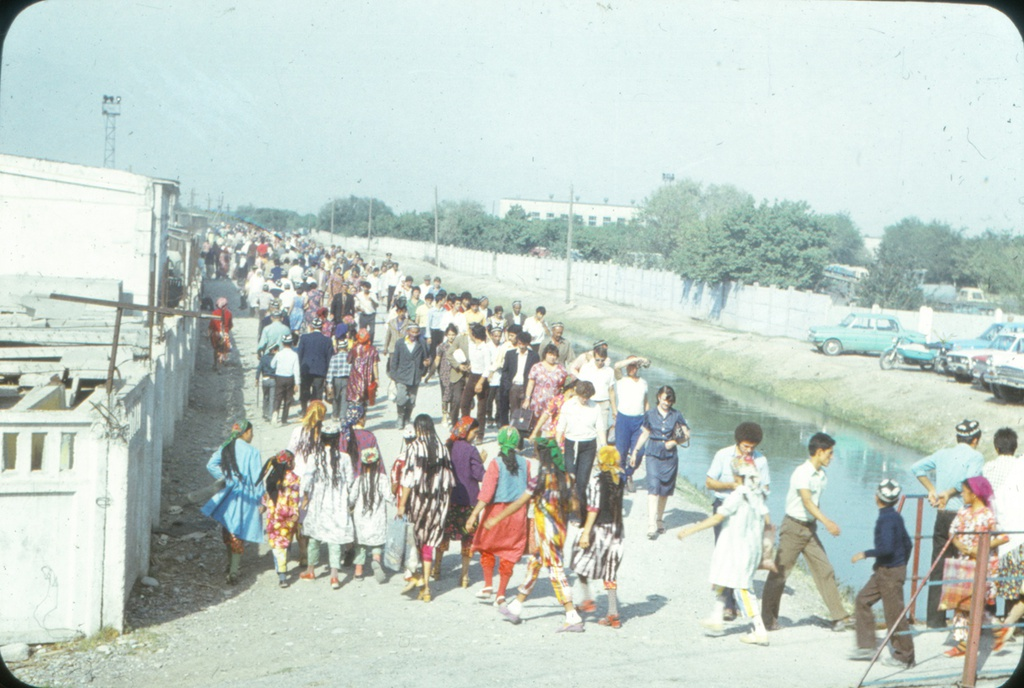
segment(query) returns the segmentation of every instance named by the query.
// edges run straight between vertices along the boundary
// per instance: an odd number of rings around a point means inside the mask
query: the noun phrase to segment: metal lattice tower
[[[105,135],[104,158],[103,166],[113,168],[115,164],[116,117],[120,115],[120,108],[121,96],[103,96],[102,113],[105,118]]]

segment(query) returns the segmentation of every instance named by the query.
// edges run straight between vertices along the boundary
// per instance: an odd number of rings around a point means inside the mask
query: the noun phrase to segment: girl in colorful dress
[[[233,426],[229,438],[211,457],[207,465],[208,472],[217,480],[225,480],[225,486],[203,506],[202,512],[222,525],[222,537],[228,553],[227,582],[231,586],[238,581],[241,557],[244,550],[244,542],[260,543],[264,539],[259,510],[263,489],[259,476],[263,463],[258,450],[250,444],[253,437],[253,428],[248,421],[243,420]]]
[[[308,332],[312,326],[312,321],[317,318],[325,320],[325,315],[319,313],[323,305],[324,299],[324,292],[318,288],[317,282],[311,282],[307,281],[307,285],[303,307],[303,322]]]
[[[446,446],[437,436],[432,418],[426,414],[419,414],[414,421],[416,437],[407,450],[402,482],[402,490],[397,512],[399,519],[408,512],[423,567],[420,599],[427,602],[431,601],[429,581],[435,550],[442,541],[454,480],[450,457]]]
[[[982,476],[969,478],[962,483],[961,493],[965,507],[958,512],[950,526],[949,537],[953,546],[958,550],[960,558],[975,559],[978,552],[979,533],[997,530],[997,522],[991,507],[993,491],[988,479]],[[969,611],[961,609],[958,605],[953,618],[954,625],[953,636],[958,644],[944,653],[948,657],[958,657],[966,654],[969,622]],[[998,575],[998,546],[1006,543],[1010,539],[1005,535],[991,537],[988,566],[988,581],[986,587],[986,605],[991,606],[995,604],[995,588],[992,580]],[[991,625],[991,615],[986,609],[983,613],[982,625]]]
[[[326,452],[321,435],[321,426],[327,414],[326,404],[319,400],[311,400],[307,405],[306,412],[299,426],[294,429],[288,443],[288,449],[294,456],[294,471],[299,478],[301,499],[299,517],[299,527],[296,537],[299,550],[299,564],[303,567],[307,566],[307,557],[308,541],[302,525],[306,512],[306,497],[309,482],[315,469],[317,453]]]
[[[567,520],[576,514],[578,506],[570,475],[566,472],[564,457],[555,440],[549,437],[536,440],[536,450],[539,461],[538,477],[521,497],[485,522],[485,527],[492,528],[526,504],[532,502],[535,547],[528,562],[526,579],[519,587],[518,595],[506,606],[499,607],[499,612],[514,624],[520,623],[522,606],[534,587],[542,567],[548,567],[549,576],[556,598],[564,607],[566,614],[563,625],[555,632],[583,632],[583,621],[573,605],[570,586],[563,568],[562,553],[565,542]]]
[[[321,444],[316,448],[314,469],[311,480],[302,482],[308,504],[303,521],[303,532],[308,537],[307,558],[307,570],[298,576],[303,580],[312,580],[316,579],[315,568],[319,563],[321,543],[327,543],[330,572],[330,584],[333,589],[341,588],[339,577],[342,549],[353,543],[354,529],[349,510],[349,487],[353,481],[351,461],[347,454],[339,449],[340,424],[332,418],[324,421],[321,430]]]
[[[583,593],[583,600],[579,607],[580,611],[590,613],[597,611],[589,586],[589,579],[594,578],[603,580],[608,599],[608,615],[597,622],[601,625],[616,628],[621,627],[617,603],[617,572],[622,556],[622,542],[624,534],[622,507],[625,481],[621,479],[622,469],[620,465],[618,452],[612,444],[599,448],[597,459],[598,470],[591,477],[587,490],[587,513],[586,520],[578,538],[573,544],[571,558],[571,567],[579,577]]]
[[[531,410],[535,421],[541,417],[546,410],[548,401],[555,396],[565,382],[568,374],[564,367],[557,362],[558,354],[557,346],[549,343],[543,350],[540,363],[531,367],[522,408]]]
[[[347,391],[347,399],[349,403],[356,403],[368,409],[370,405],[379,379],[378,370],[379,355],[376,348],[372,344],[369,332],[366,328],[360,328],[356,335],[356,345],[348,352],[348,358],[351,368]]]
[[[715,514],[700,522],[686,527],[677,536],[682,539],[695,533],[724,523],[714,548],[709,576],[716,598],[712,615],[701,623],[713,635],[722,635],[724,628],[724,615],[730,588],[739,608],[751,619],[754,631],[739,638],[744,643],[768,646],[768,635],[761,616],[753,585],[753,576],[762,561],[763,537],[765,527],[770,524],[769,510],[766,506],[759,471],[751,464],[740,458],[733,461],[733,473],[743,483],[730,492]]]
[[[220,296],[215,303],[216,308],[212,313],[215,319],[209,321],[208,331],[214,354],[213,370],[218,371],[220,365],[226,364],[231,350],[231,342],[230,333],[232,329],[232,314],[228,307],[228,299]]]
[[[648,492],[648,538],[653,540],[665,531],[663,517],[668,498],[674,493],[678,468],[678,445],[689,440],[691,430],[681,412],[673,408],[676,398],[674,388],[662,385],[657,394],[658,405],[645,414],[640,435],[630,455],[630,465],[635,467],[637,463],[637,453],[641,447],[647,459],[646,475]]]
[[[376,439],[373,434],[359,427],[365,422],[365,414],[362,407],[357,405],[348,407],[342,442],[351,460],[354,483],[350,489],[349,496],[356,541],[355,566],[355,579],[362,580],[368,554],[371,558],[370,568],[375,579],[379,584],[385,583],[385,574],[382,567],[382,556],[386,535],[386,518],[387,480]]]
[[[527,489],[529,477],[529,467],[525,457],[517,454],[520,438],[518,431],[510,426],[505,426],[498,432],[499,455],[488,464],[476,505],[467,521],[467,529],[474,529],[479,521],[485,524],[474,534],[472,549],[479,552],[485,587],[476,596],[489,602],[493,593],[493,575],[496,557],[500,559],[499,570],[499,585],[495,599],[495,604],[504,605],[507,585],[511,577],[514,565],[524,554],[527,544],[527,510],[524,503],[508,517],[494,523],[493,528],[486,525],[490,518],[499,514],[510,504],[516,501]]]
[[[485,473],[483,463],[487,454],[482,455],[473,443],[479,432],[479,422],[470,416],[464,416],[456,425],[447,443],[455,477],[455,483],[445,528],[445,535],[440,547],[434,574],[439,574],[441,557],[447,549],[450,541],[461,541],[461,587],[465,588],[469,586],[469,565],[472,554],[473,533],[466,531],[467,521],[477,502],[480,489],[480,483]]]
[[[272,550],[278,575],[280,587],[285,588],[289,585],[287,578],[287,554],[290,543],[297,530],[300,499],[300,480],[294,472],[294,456],[289,450],[283,450],[265,463],[259,478],[265,489],[261,509],[264,515],[265,529],[268,543]]]

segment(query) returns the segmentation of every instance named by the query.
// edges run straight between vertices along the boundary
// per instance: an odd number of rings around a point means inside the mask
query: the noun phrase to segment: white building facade
[[[638,213],[638,207],[598,203],[574,202],[572,206],[576,226],[600,227],[610,225],[622,225],[631,221]],[[569,201],[503,198],[498,203],[498,217],[505,217],[511,209],[517,206],[522,208],[529,220],[567,220],[569,211]]]

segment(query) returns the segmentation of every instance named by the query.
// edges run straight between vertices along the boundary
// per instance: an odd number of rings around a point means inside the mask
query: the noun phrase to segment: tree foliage
[[[382,227],[389,227],[390,220],[394,218],[394,211],[381,200],[369,197],[359,197],[351,195],[347,198],[337,198],[324,204],[320,209],[317,215],[317,228],[323,231],[330,231],[332,226],[332,204],[333,206],[333,225],[335,234],[351,236],[366,236],[368,225],[370,217],[370,207],[372,202],[374,234],[378,225]]]
[[[251,205],[242,205],[236,208],[234,215],[242,220],[272,231],[284,231],[291,232],[301,228],[309,228],[315,226],[316,218],[313,214],[301,214],[292,210],[256,207]]]

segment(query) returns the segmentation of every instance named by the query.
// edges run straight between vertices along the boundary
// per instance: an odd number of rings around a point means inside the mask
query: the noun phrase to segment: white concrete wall
[[[136,303],[149,303],[151,270],[154,265],[159,269],[166,261],[166,230],[169,206],[177,195],[177,185],[122,171],[5,155],[0,155],[0,225],[3,229],[4,251],[0,252],[0,274],[32,274],[72,277],[109,278],[114,265],[127,293],[133,295]]]
[[[850,311],[871,309],[836,306],[827,295],[774,287],[733,283],[713,285],[685,280],[666,270],[648,270],[605,263],[573,262],[572,273],[572,294],[621,304],[658,308],[677,312],[681,316],[706,321],[731,329],[804,340],[810,327],[837,323]],[[566,260],[493,253],[441,245],[437,251],[441,267],[472,275],[489,275],[513,286],[542,288],[551,294],[546,303],[526,306],[545,305],[551,313],[565,302]],[[989,316],[934,312],[930,328],[925,328],[922,313],[885,310],[899,316],[904,327],[923,331],[934,339],[976,337],[995,319]],[[332,237],[335,244],[373,256],[391,252],[399,259],[404,257],[433,262],[434,244],[384,237],[374,238],[368,252],[366,238]],[[320,232],[315,235],[319,242],[332,243],[331,234]]]

